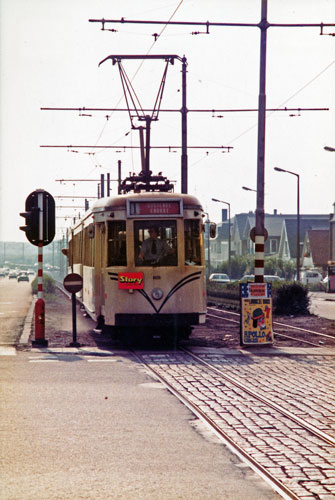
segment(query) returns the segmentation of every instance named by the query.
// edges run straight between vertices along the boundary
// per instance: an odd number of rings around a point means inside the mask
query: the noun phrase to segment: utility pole
[[[267,0],[262,0],[261,21],[259,25],[261,30],[260,45],[260,73],[259,90],[258,113],[258,144],[257,167],[257,193],[256,216],[255,247],[255,261],[254,266],[255,282],[264,283],[264,246],[265,242],[264,219],[264,194],[265,160],[265,136],[266,106],[266,55],[267,33],[268,24],[267,21]]]
[[[266,57],[267,29],[271,27],[320,27],[321,30],[320,35],[326,35],[323,31],[324,27],[335,26],[335,24],[316,23],[312,24],[300,24],[268,23],[267,18],[267,0],[261,0],[261,20],[258,24],[250,23],[226,23],[179,21],[151,21],[122,19],[118,20],[108,19],[89,19],[89,22],[101,23],[103,30],[106,24],[111,23],[156,24],[164,24],[184,26],[189,25],[205,26],[207,35],[211,26],[224,27],[256,27],[261,30],[260,45],[260,68],[259,91],[258,116],[258,137],[257,160],[257,197],[256,216],[255,239],[255,282],[264,283],[264,246],[265,238],[264,215],[264,199],[265,133],[266,93],[265,94],[266,80]]]

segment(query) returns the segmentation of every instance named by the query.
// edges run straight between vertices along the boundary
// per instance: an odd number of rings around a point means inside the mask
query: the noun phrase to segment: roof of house
[[[229,222],[227,221],[226,221],[219,223],[217,226],[217,238],[227,240],[229,239]]]
[[[246,222],[248,217],[250,217],[250,213],[239,213],[241,214],[236,214],[234,218],[235,226],[237,228],[238,234],[240,239],[243,239],[243,233],[245,229]]]
[[[276,237],[279,239],[281,237],[282,227],[284,219],[296,219],[297,215],[295,214],[265,214],[264,219],[264,224],[269,236],[273,238]],[[249,237],[250,231],[256,224],[256,218],[254,213],[250,214],[247,214],[247,218],[245,220],[245,224],[242,235],[244,239]]]
[[[306,231],[313,229],[329,229],[329,215],[316,215],[314,216],[310,215],[306,216],[302,215],[300,217],[300,242],[304,242]],[[297,219],[288,219],[286,217],[284,221],[286,228],[288,242],[290,249],[290,254],[291,258],[296,258],[297,254]]]

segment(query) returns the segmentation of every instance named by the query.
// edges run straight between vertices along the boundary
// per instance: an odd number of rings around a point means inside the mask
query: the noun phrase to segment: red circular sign
[[[255,226],[254,228],[252,228],[250,232],[250,236],[251,240],[255,243],[256,230]],[[266,241],[268,237],[268,232],[266,228],[264,228],[264,241]]]
[[[71,293],[76,293],[80,291],[82,289],[83,285],[83,280],[82,278],[79,274],[73,273],[67,275],[64,279],[63,284],[64,288]]]

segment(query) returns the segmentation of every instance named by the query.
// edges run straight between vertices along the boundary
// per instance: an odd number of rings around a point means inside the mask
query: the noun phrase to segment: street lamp
[[[335,148],[327,146],[326,147],[325,145],[324,150],[331,152],[335,152]]]
[[[243,189],[247,191],[252,191],[257,193],[257,190],[244,186],[242,186],[242,190]]]
[[[300,177],[297,173],[276,167],[274,167],[274,170],[281,172],[288,173],[296,176],[297,178],[297,255],[296,259],[297,275],[297,281],[300,281]]]
[[[222,203],[228,205],[228,261],[229,277],[231,277],[231,220],[230,207],[230,203],[229,203],[225,201],[219,200],[215,198],[212,198],[212,201]]]
[[[203,212],[207,215],[207,219],[205,222],[207,225],[207,245],[208,249],[207,254],[207,279],[209,279],[210,273],[210,221],[208,212]]]

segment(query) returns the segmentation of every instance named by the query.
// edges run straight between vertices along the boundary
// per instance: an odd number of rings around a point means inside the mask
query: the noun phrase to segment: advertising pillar
[[[241,345],[256,345],[273,344],[274,340],[272,326],[272,294],[271,283],[242,283],[240,286],[241,312]]]

